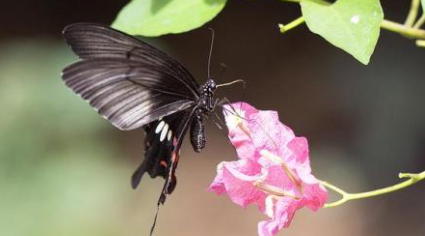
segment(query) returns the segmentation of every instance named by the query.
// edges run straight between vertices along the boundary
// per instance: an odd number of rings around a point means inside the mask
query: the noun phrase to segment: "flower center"
[[[303,190],[302,181],[301,181],[293,170],[288,167],[282,159],[278,156],[264,149],[260,151],[260,154],[264,157],[275,163],[280,165],[288,177],[291,182],[297,187],[297,189],[302,196]]]
[[[255,183],[254,181],[254,186],[266,193],[277,197],[289,197],[295,200],[299,200],[301,198],[296,196],[290,192],[284,190],[278,187],[271,185],[265,183],[260,181],[256,181]]]

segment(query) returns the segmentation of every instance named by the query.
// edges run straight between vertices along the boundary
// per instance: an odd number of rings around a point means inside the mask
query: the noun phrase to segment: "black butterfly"
[[[179,151],[186,132],[190,129],[190,140],[195,151],[199,152],[205,147],[206,141],[204,126],[204,119],[214,111],[218,101],[212,97],[217,87],[230,84],[217,85],[210,77],[203,86],[199,86],[191,74],[178,62],[156,48],[133,37],[103,25],[88,23],[78,23],[67,26],[63,32],[64,38],[81,60],[74,63],[64,69],[62,77],[68,87],[84,99],[104,117],[120,130],[129,130],[144,127],[146,133],[145,144],[145,159],[132,176],[132,185],[135,189],[146,171],[152,178],[162,176],[166,180],[158,203],[164,203],[167,195],[172,193],[176,185],[175,172],[179,158]]]

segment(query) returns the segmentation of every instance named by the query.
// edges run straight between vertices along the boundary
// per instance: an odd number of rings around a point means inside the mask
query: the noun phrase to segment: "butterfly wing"
[[[181,86],[180,88],[198,97],[199,95],[198,90],[199,86],[190,73],[177,61],[165,53],[146,43],[136,38],[113,29],[108,26],[92,23],[76,23],[65,27],[63,34],[67,43],[71,46],[72,50],[82,59],[99,58],[124,58],[147,63],[156,69],[160,69],[165,73],[173,75],[173,79],[178,81]]]
[[[194,106],[199,96],[198,88],[199,86],[191,75],[181,64],[157,49],[137,39],[106,26],[88,23],[78,23],[66,27],[63,33],[66,40],[73,50],[81,59],[81,60],[65,68],[62,74],[63,79],[68,87],[78,94],[115,126],[122,130],[129,130],[137,128],[174,113]]]
[[[132,177],[132,184],[133,188],[137,187],[141,179],[146,172],[153,178],[160,176],[166,180],[164,186],[159,202],[164,203],[167,194],[171,194],[176,186],[176,182],[175,171],[178,163],[181,144],[186,133],[193,119],[196,107],[191,108],[163,118],[157,121],[151,123],[145,126],[146,137],[145,142],[145,158],[143,162],[135,172]]]
[[[144,126],[146,134],[145,145],[145,159],[132,177],[132,185],[135,189],[146,171],[152,178],[160,176],[166,179],[159,202],[164,203],[167,194],[171,193],[176,185],[175,172],[179,157],[179,152],[184,135],[193,119],[199,97],[199,86],[191,75],[181,64],[157,49],[135,38],[103,25],[87,23],[78,23],[66,27],[63,33],[66,41],[81,60],[65,68],[62,76],[67,86],[86,100],[103,116],[117,127],[123,130],[129,130]]]

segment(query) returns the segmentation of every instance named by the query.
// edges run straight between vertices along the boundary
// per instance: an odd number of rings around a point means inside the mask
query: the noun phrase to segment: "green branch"
[[[421,28],[421,27],[425,22],[425,14],[422,14],[422,15],[419,19],[413,26],[413,28],[417,29]]]
[[[285,32],[290,30],[304,23],[305,21],[303,17],[302,16],[285,25],[283,24],[278,24],[279,29],[281,33],[285,33]]]
[[[414,23],[417,18],[418,12],[420,5],[420,0],[412,0],[411,5],[411,7],[409,11],[408,15],[404,24],[407,27],[412,27]]]
[[[341,199],[334,202],[325,204],[325,208],[335,207],[343,204],[351,200],[361,199],[368,198],[385,194],[399,190],[405,188],[425,179],[425,171],[418,174],[404,173],[399,173],[399,178],[410,178],[407,180],[402,182],[395,185],[375,190],[359,193],[349,193],[329,183],[324,181],[320,181],[321,184],[327,188],[336,192],[340,194],[342,197]]]
[[[419,47],[425,47],[425,40],[416,40],[416,45]]]
[[[398,33],[407,37],[413,38],[416,39],[425,39],[425,30],[412,28],[413,27],[408,27],[402,24],[387,20],[383,20],[383,22],[381,24],[381,28],[397,33]]]
[[[381,28],[392,32],[397,33],[410,38],[419,39],[425,39],[425,30],[419,29],[418,28],[406,27],[405,25],[388,20],[384,19],[381,24]],[[304,23],[305,23],[304,17],[300,16],[300,17],[296,19],[285,25],[286,24],[279,24],[278,26],[280,30],[281,33],[284,33]],[[425,16],[423,20],[424,22],[425,20]],[[416,23],[420,23],[419,21]]]

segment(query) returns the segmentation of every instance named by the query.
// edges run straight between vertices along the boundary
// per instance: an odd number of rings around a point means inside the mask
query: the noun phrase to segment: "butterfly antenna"
[[[208,59],[208,76],[209,80],[211,78],[210,73],[210,69],[211,59],[213,47],[214,42],[215,34],[214,30],[212,28],[208,28],[210,29],[212,34],[210,49]]]
[[[223,87],[232,85],[238,83],[242,83],[243,85],[244,90],[246,87],[246,83],[245,81],[241,79],[238,79],[227,83],[219,84],[218,83],[217,87]]]
[[[243,85],[242,98],[242,102],[245,98],[246,86],[246,82],[244,80],[240,79],[236,80],[230,82],[217,85],[217,87],[221,87],[228,86],[238,83],[242,83]],[[240,112],[242,108],[242,103],[240,103]]]

